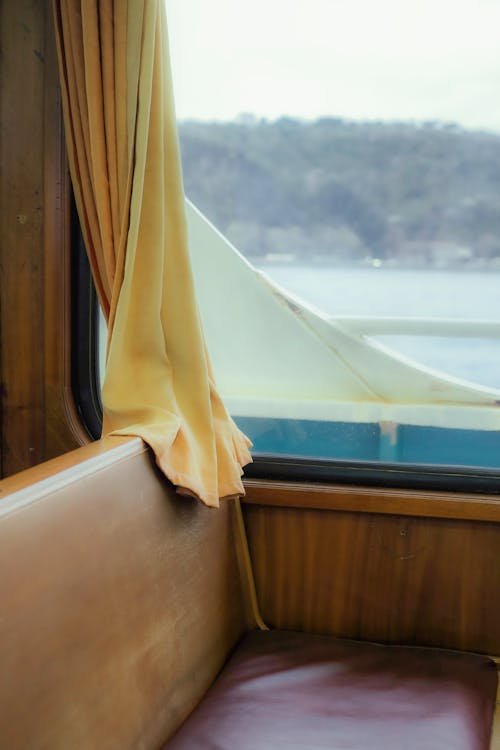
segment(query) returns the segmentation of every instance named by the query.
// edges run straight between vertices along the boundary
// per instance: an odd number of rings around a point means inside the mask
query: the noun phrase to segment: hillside
[[[236,122],[221,123],[183,122],[179,126],[186,194],[247,257],[279,256],[298,262],[357,264],[370,263],[404,266],[500,267],[500,135],[463,130],[453,125],[397,123],[362,123],[330,118],[310,122],[284,118],[273,122],[258,121],[249,116]]]

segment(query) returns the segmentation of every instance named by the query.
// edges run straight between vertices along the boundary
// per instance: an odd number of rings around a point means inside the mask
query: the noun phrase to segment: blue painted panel
[[[399,428],[400,461],[404,462],[453,465],[479,467],[500,467],[500,431],[488,431],[409,426],[402,424]]]
[[[308,420],[290,420],[269,418],[235,417],[238,426],[247,434],[254,444],[254,452],[281,455],[292,455],[316,458],[354,459],[377,460],[379,455],[380,430],[378,424],[368,423],[329,422]]]
[[[328,422],[311,420],[291,420],[270,418],[234,417],[237,424],[250,438],[254,445],[253,452],[282,456],[301,456],[306,458],[373,461],[389,463],[399,463],[500,468],[500,431],[461,430],[457,429],[398,425],[392,435],[384,434],[377,423]]]

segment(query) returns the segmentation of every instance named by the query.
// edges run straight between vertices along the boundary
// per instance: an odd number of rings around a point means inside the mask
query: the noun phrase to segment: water
[[[265,265],[260,268],[281,286],[327,313],[333,315],[416,317],[432,317],[460,319],[500,321],[500,272],[476,271],[372,269],[346,268],[329,268],[314,266]],[[490,387],[500,388],[500,339],[487,339],[397,336],[378,337],[385,344],[420,363],[451,375]]]

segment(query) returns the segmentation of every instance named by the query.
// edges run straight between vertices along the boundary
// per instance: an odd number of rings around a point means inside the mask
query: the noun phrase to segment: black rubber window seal
[[[81,421],[90,438],[95,439],[100,438],[102,427],[102,405],[100,393],[98,338],[99,316],[99,305],[75,205],[73,201],[71,215],[71,291],[71,384],[74,401]]]
[[[273,480],[277,481],[329,483],[404,489],[500,494],[500,470],[494,469],[461,466],[412,464],[397,464],[349,460],[303,458],[299,456],[277,456],[266,454],[253,454],[254,462],[245,468],[245,476],[250,479]]]

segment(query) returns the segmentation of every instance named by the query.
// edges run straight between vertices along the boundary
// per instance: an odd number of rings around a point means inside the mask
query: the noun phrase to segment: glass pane
[[[202,314],[219,387],[237,421],[253,438],[256,452],[370,460],[500,466],[500,109],[497,104],[500,75],[500,5],[489,0],[435,1],[312,0],[298,5],[280,0],[246,3],[167,0],[186,195],[243,256],[233,251],[207,222],[190,208],[191,244]]]

